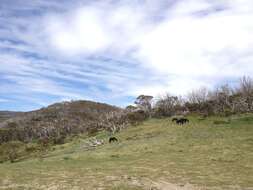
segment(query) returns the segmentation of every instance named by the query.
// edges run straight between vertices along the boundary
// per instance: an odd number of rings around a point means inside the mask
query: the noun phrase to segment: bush
[[[13,163],[14,163],[17,158],[18,158],[18,154],[16,149],[10,149],[8,152],[8,158],[12,164]]]
[[[22,156],[22,153],[24,149],[24,144],[22,142],[16,141],[11,141],[7,143],[3,143],[0,148],[0,159],[2,162],[7,161],[11,161],[11,163],[15,162],[18,158]]]
[[[135,125],[139,124],[140,123],[145,120],[148,116],[148,114],[146,114],[143,110],[140,110],[136,111],[127,113],[127,117],[130,123],[130,124]]]
[[[65,136],[61,135],[62,136],[59,136],[52,138],[52,141],[54,145],[58,145],[66,143],[65,142]]]
[[[88,129],[88,136],[95,136],[99,131],[99,129],[94,126],[94,127]]]
[[[50,139],[47,137],[42,137],[44,138],[40,138],[38,141],[38,145],[39,144],[43,147],[48,147],[50,142]]]
[[[29,153],[36,152],[38,149],[38,145],[32,144],[28,143],[30,144],[26,144],[25,149],[25,151]]]
[[[217,120],[213,122],[215,125],[221,125],[226,124],[230,124],[230,121],[218,120]]]

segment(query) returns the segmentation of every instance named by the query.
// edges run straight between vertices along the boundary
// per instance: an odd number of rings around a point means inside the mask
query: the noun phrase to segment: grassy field
[[[103,133],[98,134],[95,138],[105,140],[106,144],[93,148],[87,148],[87,143],[92,137],[79,137],[63,145],[57,145],[51,150],[37,157],[34,157],[13,163],[7,162],[0,164],[0,189],[50,189],[77,190],[81,189],[136,190],[144,189],[151,190],[162,189],[166,190],[187,189],[223,189],[234,189],[253,190],[253,115],[243,115],[241,116],[233,116],[229,118],[221,118],[213,117],[202,119],[196,116],[189,117],[191,123],[184,126],[179,126],[172,123],[170,118],[162,119],[151,119],[138,126],[130,127],[121,131],[115,135],[120,142],[111,144],[107,143],[109,134]]]

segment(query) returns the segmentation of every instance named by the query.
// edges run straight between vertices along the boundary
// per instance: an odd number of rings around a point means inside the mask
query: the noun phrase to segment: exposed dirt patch
[[[197,187],[194,186],[188,183],[186,184],[173,184],[163,180],[157,181],[155,181],[147,179],[145,183],[145,186],[148,187],[148,190],[205,190],[205,188]]]
[[[163,181],[159,181],[161,182],[156,182],[155,184],[158,189],[161,190],[203,190],[203,188],[197,188],[189,184],[180,184],[178,185],[170,183]]]

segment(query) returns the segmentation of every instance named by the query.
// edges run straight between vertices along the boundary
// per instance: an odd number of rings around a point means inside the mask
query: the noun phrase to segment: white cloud
[[[232,65],[227,58],[224,59],[224,53],[228,49],[235,53],[249,51],[253,46],[253,14],[252,10],[248,8],[253,3],[249,0],[225,1],[213,1],[213,2],[202,0],[192,0],[188,1],[181,1],[172,8],[165,11],[165,19],[159,22],[147,22],[155,16],[151,14],[149,4],[118,4],[114,5],[104,4],[92,4],[87,7],[79,9],[68,14],[59,19],[54,19],[49,22],[49,33],[51,41],[54,46],[65,53],[88,54],[98,54],[106,51],[111,56],[116,56],[124,54],[139,61],[145,67],[150,68],[159,73],[171,75],[176,75],[180,80],[169,81],[163,88],[170,87],[174,91],[181,92],[192,87],[196,87],[200,84],[203,85],[203,81],[199,82],[194,81],[196,77],[232,77],[237,70],[237,77],[249,73],[252,69],[248,70],[249,64],[245,58],[239,59]],[[207,11],[207,15],[195,15],[194,13]],[[162,89],[158,83],[156,87],[151,89]],[[224,8],[224,10],[216,10],[218,6]],[[155,4],[159,5],[160,1]],[[177,83],[177,85],[170,85]],[[149,87],[145,90],[148,91]]]
[[[84,55],[97,54],[105,52],[117,55],[125,54],[134,47],[140,34],[143,34],[144,30],[148,25],[144,25],[144,20],[146,15],[142,13],[142,9],[120,4],[115,5],[94,3],[94,4],[73,10],[72,10],[65,14],[61,15],[52,15],[45,17],[43,29],[45,27],[46,38],[49,39],[49,43],[53,48],[57,49],[65,55]]]
[[[220,52],[226,49],[232,49],[237,52],[246,51],[252,46],[253,40],[253,35],[252,37],[253,29],[248,31],[246,27],[251,25],[250,20],[253,19],[253,16],[245,16],[217,15],[205,18],[183,18],[166,21],[158,26],[151,32],[143,37],[141,42],[139,54],[137,54],[145,63],[149,63],[152,67],[162,72],[165,72],[173,74],[196,76],[207,75],[219,75],[220,69],[223,63],[218,63],[212,62],[213,57],[217,57]],[[242,20],[248,20],[248,23],[243,23]]]
[[[58,17],[49,19],[49,23],[47,25],[50,38],[52,45],[62,51],[72,54],[77,54],[81,52],[88,54],[101,51],[102,50],[109,45],[109,40],[106,35],[103,29],[103,24],[99,10],[94,9],[82,8],[73,13],[66,16],[66,20],[62,18]]]
[[[210,4],[208,1],[204,0],[190,0],[184,1],[185,0],[181,1],[177,1],[179,2],[175,5],[175,7],[168,13],[174,17],[184,16],[188,16],[193,13],[204,10],[209,9],[211,5]]]

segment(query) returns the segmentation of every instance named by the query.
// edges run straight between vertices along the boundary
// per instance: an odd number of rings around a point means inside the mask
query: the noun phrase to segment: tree
[[[208,97],[208,92],[207,88],[203,87],[202,88],[195,90],[191,91],[188,95],[188,102],[192,104],[202,104],[202,103],[207,101]]]
[[[128,105],[125,109],[127,109],[125,110],[131,112],[136,110],[138,108],[132,105]]]
[[[187,97],[187,101],[185,105],[188,109],[189,111],[194,112],[200,113],[203,114],[208,114],[212,111],[210,111],[209,96],[210,93],[207,88],[203,87],[202,88],[195,90],[191,91],[188,95]]]
[[[232,109],[233,105],[232,106],[231,98],[229,98],[233,95],[233,91],[231,87],[228,87],[230,86],[226,84],[221,86],[209,94],[209,99],[212,103],[213,110],[215,114],[230,114],[232,113]]]
[[[129,123],[127,115],[127,112],[123,111],[125,110],[120,110],[118,111],[113,111],[101,116],[100,121],[101,121],[100,125],[104,128],[111,132],[113,135],[116,131],[117,132],[126,127]]]
[[[246,101],[248,108],[247,112],[248,111],[253,111],[253,79],[249,77],[244,76],[240,81],[239,92],[241,93],[242,97],[244,97]]]
[[[152,98],[153,100],[153,96],[145,95],[141,95],[137,97],[135,103],[139,109],[140,109],[146,112],[150,112],[152,108],[151,103]]]

